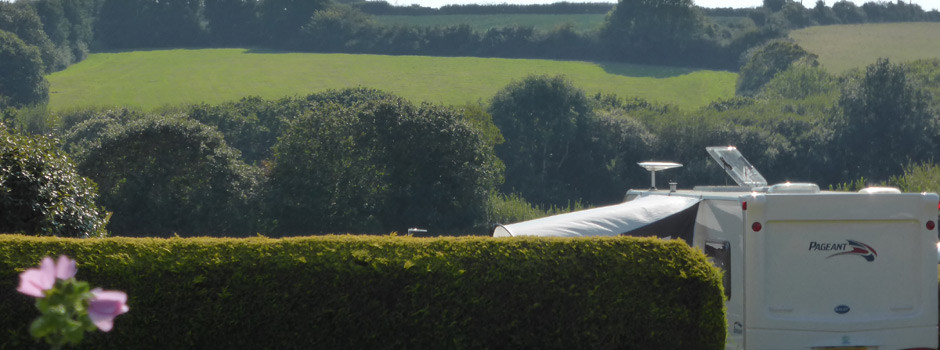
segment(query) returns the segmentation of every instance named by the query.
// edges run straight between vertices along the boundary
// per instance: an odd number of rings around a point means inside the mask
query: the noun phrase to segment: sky
[[[453,4],[500,4],[504,3],[515,4],[544,4],[558,2],[563,0],[385,0],[394,5],[405,6],[413,4],[417,4],[422,6],[438,8],[444,5]],[[757,7],[763,4],[763,0],[693,0],[696,5],[704,7],[731,7],[735,8],[752,7]],[[909,2],[920,5],[925,11],[940,9],[940,0],[903,0]],[[569,2],[617,2],[613,0],[566,0]],[[805,7],[815,7],[816,0],[802,0]],[[849,0],[860,6],[866,2],[871,2],[874,0]],[[839,0],[825,0],[828,7]]]

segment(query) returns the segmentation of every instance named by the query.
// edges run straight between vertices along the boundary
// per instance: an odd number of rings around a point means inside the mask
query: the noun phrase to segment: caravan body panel
[[[833,346],[877,346],[881,349],[899,349],[909,347],[937,347],[937,274],[935,256],[937,233],[929,223],[937,221],[937,194],[884,194],[828,193],[812,195],[780,195],[758,194],[751,197],[745,216],[745,250],[749,253],[745,269],[746,308],[745,340],[749,349],[798,348]],[[776,343],[769,339],[780,339],[784,343]],[[927,328],[932,331],[912,331]]]
[[[938,196],[933,194],[819,192],[775,194],[763,192],[631,191],[628,197],[665,196],[687,196],[701,199],[695,224],[692,245],[703,250],[726,274],[725,281],[728,330],[726,349],[807,349],[833,347],[869,347],[873,349],[937,348],[937,326],[938,318],[936,254],[937,230],[927,222],[937,222]]]

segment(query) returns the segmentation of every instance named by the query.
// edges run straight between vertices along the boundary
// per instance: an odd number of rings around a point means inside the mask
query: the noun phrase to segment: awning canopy
[[[493,237],[531,236],[556,237],[606,236],[628,235],[680,238],[690,242],[698,205],[701,199],[689,197],[650,195],[619,204],[563,214],[512,224],[496,226]]]

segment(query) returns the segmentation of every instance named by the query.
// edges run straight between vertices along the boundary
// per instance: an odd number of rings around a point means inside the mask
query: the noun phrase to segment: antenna
[[[670,162],[651,162],[644,162],[636,163],[640,166],[644,168],[651,173],[651,190],[656,190],[656,176],[655,178],[656,171],[666,170],[680,167],[684,166],[682,164]]]

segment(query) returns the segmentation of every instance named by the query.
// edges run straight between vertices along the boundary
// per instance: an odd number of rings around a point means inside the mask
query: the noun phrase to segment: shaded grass
[[[896,63],[920,59],[940,57],[940,23],[880,23],[876,24],[822,26],[804,28],[790,33],[790,37],[808,51],[817,54],[822,65],[832,72],[839,73],[855,68],[860,68],[871,64],[881,57],[887,57]]]
[[[547,32],[570,22],[576,32],[586,32],[598,29],[604,21],[606,14],[600,14],[506,14],[502,15],[494,14],[492,15],[423,15],[419,16],[397,15],[385,15],[375,16],[376,21],[381,24],[392,25],[436,26],[442,27],[466,24],[476,31],[484,32],[492,28],[499,28],[512,26],[527,27],[531,26],[537,31]]]
[[[47,77],[51,83],[50,109],[54,111],[87,106],[126,106],[152,110],[162,106],[203,102],[213,104],[249,96],[272,98],[313,93],[325,90],[362,86],[388,91],[415,102],[428,102],[452,105],[488,99],[512,81],[533,74],[564,75],[589,94],[606,93],[644,98],[655,102],[673,104],[684,109],[695,109],[717,99],[733,97],[736,73],[623,64],[521,59],[293,53],[239,49],[165,50],[95,53],[82,62]]]

